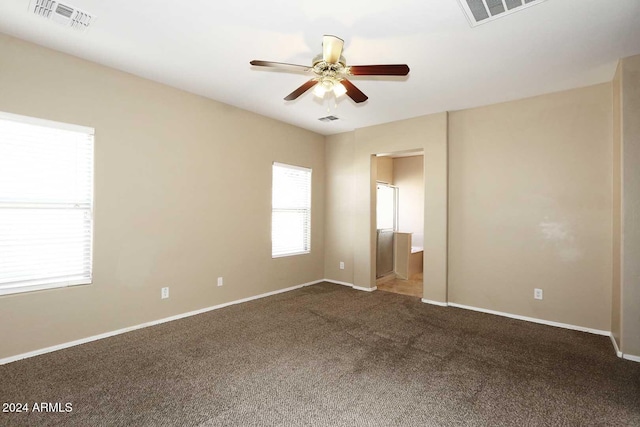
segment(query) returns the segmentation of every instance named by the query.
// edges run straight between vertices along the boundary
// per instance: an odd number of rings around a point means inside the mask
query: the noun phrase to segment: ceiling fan
[[[284,98],[288,101],[294,100],[314,86],[314,95],[324,97],[325,93],[333,91],[336,97],[346,94],[358,104],[365,101],[369,98],[346,78],[352,76],[406,76],[410,70],[406,64],[372,65],[361,65],[347,66],[346,61],[342,54],[344,40],[332,35],[323,35],[323,52],[312,60],[312,66],[307,66],[258,60],[250,61],[251,65],[277,68],[288,71],[312,73],[316,75]]]

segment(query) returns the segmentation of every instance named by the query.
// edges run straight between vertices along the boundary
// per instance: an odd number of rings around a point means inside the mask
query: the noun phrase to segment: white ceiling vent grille
[[[94,16],[67,3],[63,3],[53,0],[31,0],[30,7],[30,11],[37,15],[74,29],[82,31],[87,29],[91,23],[95,20]]]
[[[331,115],[317,119],[323,122],[329,122],[337,120],[339,120],[339,118],[335,116]]]
[[[547,0],[458,0],[472,27],[506,16],[513,13],[546,1]]]

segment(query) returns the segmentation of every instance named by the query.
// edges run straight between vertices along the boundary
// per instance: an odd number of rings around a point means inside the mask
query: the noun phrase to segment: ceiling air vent
[[[63,3],[53,0],[31,0],[30,7],[30,11],[39,16],[53,21],[65,26],[78,30],[83,31],[95,20],[94,16],[67,3]]]
[[[472,27],[482,24],[527,8],[546,1],[547,0],[458,0]]]
[[[323,122],[329,122],[337,120],[339,120],[339,118],[335,116],[331,115],[317,119]]]

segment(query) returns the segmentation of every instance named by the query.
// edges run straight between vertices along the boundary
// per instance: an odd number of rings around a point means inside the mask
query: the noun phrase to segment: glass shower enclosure
[[[376,278],[382,277],[393,272],[394,268],[394,233],[397,229],[397,210],[398,188],[394,186],[382,183],[377,183],[377,207],[376,211],[377,225],[376,254]]]

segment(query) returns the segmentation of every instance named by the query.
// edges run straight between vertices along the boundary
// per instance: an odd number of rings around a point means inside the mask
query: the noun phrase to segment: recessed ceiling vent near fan
[[[513,13],[546,1],[547,0],[458,0],[469,22],[472,27],[506,16]]]
[[[68,27],[82,31],[86,30],[95,19],[95,16],[79,9],[67,3],[62,3],[55,0],[31,0],[30,7],[30,11],[37,15]]]
[[[329,122],[337,120],[339,120],[339,118],[335,116],[331,115],[317,119],[323,122]]]

